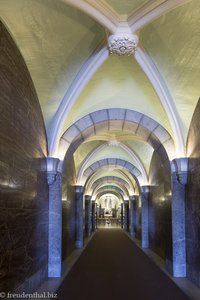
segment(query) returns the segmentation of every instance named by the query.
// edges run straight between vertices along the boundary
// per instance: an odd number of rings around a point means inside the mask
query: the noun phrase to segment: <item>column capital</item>
[[[47,179],[48,185],[54,185],[52,184],[56,181],[57,175],[58,171],[59,173],[59,168],[60,160],[58,158],[48,157],[47,158]]]
[[[47,172],[57,172],[59,171],[59,167],[60,161],[58,158],[51,157],[47,157]]]
[[[47,182],[49,186],[52,185],[54,185],[52,184],[56,181],[57,173],[55,172],[48,172],[47,175]]]
[[[135,195],[131,195],[130,197],[129,195],[129,201],[135,201],[136,200]]]
[[[88,195],[85,195],[85,201],[91,201],[92,196]]]
[[[141,186],[141,192],[144,193],[149,193],[150,191],[150,186],[148,185],[143,185],[145,186]]]
[[[177,180],[180,184],[185,185],[187,184],[188,174],[188,158],[184,157],[180,158],[178,158],[171,161],[171,166],[172,180]]]
[[[75,192],[78,193],[83,193],[84,187],[80,185],[76,185],[75,188]]]

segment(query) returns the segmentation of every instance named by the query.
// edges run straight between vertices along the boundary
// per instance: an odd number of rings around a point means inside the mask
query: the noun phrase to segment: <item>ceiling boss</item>
[[[138,44],[138,36],[133,34],[129,34],[125,33],[126,34],[121,33],[119,34],[110,35],[108,38],[108,46],[110,54],[116,54],[120,56],[125,55],[127,56],[134,55]]]

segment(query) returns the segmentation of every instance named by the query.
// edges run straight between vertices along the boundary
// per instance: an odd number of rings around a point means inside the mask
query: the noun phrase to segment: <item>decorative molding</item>
[[[91,78],[94,74],[101,66],[106,60],[109,56],[109,52],[106,46],[97,50],[97,52],[92,54],[82,67],[76,77],[67,91],[53,119],[50,130],[48,134],[49,146],[49,156],[58,156],[58,147],[64,123],[72,107],[76,101],[82,91]]]
[[[57,174],[57,172],[50,172],[48,173],[47,174],[47,181],[48,185],[53,185],[54,182],[56,182]]]
[[[120,19],[120,15],[114,10],[107,3],[103,1],[99,1],[87,0],[88,1],[80,0],[61,0],[61,1],[74,7],[82,11],[91,17],[103,26],[108,29],[111,33],[115,33],[117,29]]]
[[[129,55],[134,55],[138,44],[138,36],[136,35],[124,33],[123,35],[123,33],[121,34],[110,35],[108,38],[108,46],[110,54],[124,55],[131,56]]]
[[[180,184],[185,185],[187,184],[188,176],[188,158],[186,157],[181,157],[183,158],[178,158],[173,160],[171,163],[172,180],[177,180]]]
[[[54,185],[52,184],[56,181],[58,172],[60,171],[59,167],[60,163],[60,160],[57,158],[49,157],[48,156],[46,160],[47,162],[47,181],[48,185]]]
[[[58,168],[60,161],[58,158],[51,157],[47,157],[47,172],[57,172],[58,170]]]
[[[84,187],[80,185],[76,185],[75,188],[75,192],[78,193],[82,194],[84,189]]]
[[[153,0],[147,2],[147,3],[143,5],[131,14],[129,15],[127,20],[132,32],[136,32],[138,31],[151,22],[162,15],[174,9],[179,6],[191,1],[192,0],[160,0],[154,1],[156,0],[151,1]]]
[[[150,186],[148,185],[143,185],[145,186],[141,186],[141,189],[142,193],[149,193],[150,191]]]
[[[169,91],[165,82],[160,73],[149,56],[141,47],[138,47],[136,52],[135,54],[135,58],[138,63],[148,78],[157,94],[165,110],[169,120],[174,136],[175,143],[176,149],[176,154],[178,157],[183,156],[185,156],[185,145],[183,135],[181,128],[179,115],[178,113],[172,97]]]
[[[118,140],[114,139],[113,140],[109,140],[107,144],[109,146],[114,147],[118,147],[120,143]]]
[[[77,184],[80,184],[83,174],[89,161],[95,156],[102,150],[105,148],[105,144],[104,144],[102,145],[101,145],[95,149],[90,152],[83,161],[78,172],[77,177],[77,181],[76,179]]]
[[[148,183],[148,176],[145,168],[142,162],[139,157],[134,151],[124,144],[122,143],[121,142],[119,146],[129,154],[136,162],[143,177],[144,184],[143,182],[143,184],[147,185]]]

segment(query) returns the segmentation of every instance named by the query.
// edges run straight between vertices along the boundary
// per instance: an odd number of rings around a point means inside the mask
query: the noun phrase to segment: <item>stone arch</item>
[[[96,199],[95,196],[93,200],[95,201],[99,201],[97,200],[106,194],[109,194],[107,193],[115,195],[117,197],[122,201],[120,202],[124,202],[124,199],[122,195],[121,194],[121,193],[116,192],[118,191],[110,190],[109,192],[105,190],[106,191],[103,191],[99,192],[97,196],[96,195]]]
[[[108,184],[113,183],[117,183],[121,186],[124,186],[128,192],[129,188],[130,190],[130,186],[126,181],[119,177],[113,176],[104,176],[106,177],[102,177],[98,179],[93,183],[91,187],[93,191],[94,190],[100,185],[106,183]]]
[[[123,198],[126,197],[128,197],[128,195],[126,195],[126,193],[120,188],[112,185],[109,185],[99,188],[93,196],[96,197],[99,193],[107,191],[105,192],[109,193],[110,191],[114,191],[121,195]]]
[[[115,175],[113,175],[113,171],[109,172],[107,169],[108,175],[106,175],[102,174],[103,169],[101,169],[96,172],[87,180],[87,184],[85,186],[85,192],[90,195],[92,192],[92,185],[98,180],[105,177],[115,177],[121,179],[122,179],[122,181],[126,182],[127,186],[129,187],[128,189],[130,192],[130,194],[134,194],[137,188],[136,187],[137,185],[131,174],[128,174],[124,172],[125,171],[119,169],[115,170]]]
[[[127,146],[121,142],[115,142],[118,147],[122,149],[131,156],[131,157],[136,163],[136,164],[141,172],[146,183],[148,183],[148,178],[146,170],[142,162],[136,153],[131,149]],[[81,177],[82,176],[85,169],[88,164],[89,160],[91,159],[101,151],[107,147],[109,146],[109,142],[107,143],[105,143],[92,150],[86,157],[83,161],[79,169],[77,176],[77,183],[80,181]]]
[[[116,188],[116,190],[120,189],[123,193],[124,196],[126,196],[126,198],[129,198],[129,191],[123,186],[115,183],[112,183],[108,184],[103,184],[99,185],[93,190],[92,195],[96,195],[99,189],[103,189],[109,187],[107,186],[111,187],[112,185],[112,188]]]
[[[172,158],[175,154],[175,149],[174,142],[171,136],[165,128],[156,121],[149,117],[141,113],[131,110],[127,109],[115,108],[110,109],[105,109],[93,112],[80,119],[76,122],[70,127],[66,130],[61,139],[59,147],[59,156],[63,158],[67,151],[74,152],[79,146],[82,143],[92,136],[94,136],[103,131],[113,131],[111,130],[126,132],[131,133],[134,137],[139,138],[144,141],[150,144],[160,157],[162,162],[166,161],[168,157]]]
[[[95,162],[85,170],[82,179],[82,185],[85,185],[88,179],[89,178],[98,170],[102,168],[109,167],[116,169],[118,168],[118,169],[127,171],[131,174],[138,185],[139,186],[143,185],[143,180],[141,172],[132,164],[124,160],[115,158],[110,158],[106,159],[103,159],[96,162]]]

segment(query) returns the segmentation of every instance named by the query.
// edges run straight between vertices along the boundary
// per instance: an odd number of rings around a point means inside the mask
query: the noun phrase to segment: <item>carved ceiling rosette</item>
[[[116,54],[120,56],[122,55],[127,56],[134,55],[138,44],[138,36],[133,34],[116,34],[114,35],[110,35],[108,38],[108,46],[110,54]]]

